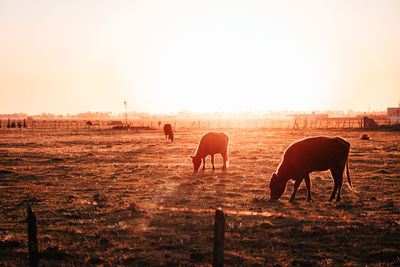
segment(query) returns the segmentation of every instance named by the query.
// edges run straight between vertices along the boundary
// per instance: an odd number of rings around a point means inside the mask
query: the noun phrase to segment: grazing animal
[[[294,189],[290,201],[294,201],[296,192],[302,181],[305,180],[307,189],[307,201],[311,201],[310,179],[309,174],[315,171],[321,171],[330,170],[334,180],[334,189],[328,201],[332,201],[338,191],[336,201],[340,201],[340,196],[343,178],[343,173],[346,166],[347,168],[347,177],[349,185],[352,191],[355,191],[351,184],[349,173],[348,158],[350,147],[350,143],[339,137],[312,137],[303,139],[294,143],[287,148],[284,154],[282,161],[279,166],[277,172],[272,175],[270,182],[270,199],[279,199],[285,191],[286,185],[289,179],[295,180]]]
[[[174,137],[172,129],[172,125],[170,124],[165,124],[163,130],[164,128],[165,137],[168,141],[168,139],[171,140],[172,143],[174,139]]]
[[[203,170],[205,170],[205,159],[209,154],[211,157],[212,169],[215,170],[214,161],[214,154],[221,154],[223,158],[223,170],[227,170],[226,163],[228,159],[227,153],[228,155],[228,150],[229,136],[222,132],[209,132],[202,137],[199,143],[195,156],[191,156],[194,167],[194,171],[197,172],[201,164],[201,160],[203,160]]]

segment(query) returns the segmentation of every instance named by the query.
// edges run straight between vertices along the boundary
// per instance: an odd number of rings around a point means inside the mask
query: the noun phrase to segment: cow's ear
[[[193,157],[195,156],[190,156],[191,159],[195,158]]]
[[[276,180],[277,178],[277,174],[275,173],[274,172],[271,178],[271,180]]]

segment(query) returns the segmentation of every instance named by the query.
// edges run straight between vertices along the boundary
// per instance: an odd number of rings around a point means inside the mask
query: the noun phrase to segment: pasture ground
[[[362,265],[383,266],[400,264],[400,132],[367,132],[371,139],[367,141],[360,140],[361,130],[315,130],[221,129],[230,135],[229,168],[223,172],[221,156],[216,157],[216,171],[212,171],[209,157],[205,172],[193,173],[190,155],[194,155],[199,139],[207,130],[180,130],[175,132],[175,143],[166,143],[162,130],[123,131],[107,130],[52,131],[0,131],[0,265],[27,265],[26,208],[30,203],[38,221],[38,234],[42,265],[127,265],[131,266],[166,265],[191,265],[212,263],[213,224],[214,214],[201,212],[160,210],[158,206],[197,209],[213,209],[220,207],[224,210],[270,212],[278,215],[269,217],[226,214],[225,261],[227,266],[271,265],[294,266],[320,265],[325,266],[358,266]],[[301,185],[294,204],[288,202],[294,184],[290,183],[280,201],[269,202],[269,178],[276,168],[286,147],[295,140],[315,135],[341,136],[351,142],[350,163],[350,176],[357,193],[350,191],[345,178],[342,194],[342,202],[327,202],[333,188],[333,181],[329,172],[312,173],[311,180],[313,202],[307,204],[305,184]]]

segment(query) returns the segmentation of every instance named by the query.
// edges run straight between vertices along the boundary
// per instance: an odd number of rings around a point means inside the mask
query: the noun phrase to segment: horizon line
[[[388,107],[385,109],[380,109],[368,111],[363,111],[348,109],[347,110],[341,109],[315,110],[270,110],[263,111],[257,110],[250,110],[228,111],[216,111],[212,112],[194,111],[184,110],[173,112],[167,112],[159,113],[155,112],[137,111],[122,111],[118,112],[112,111],[89,111],[74,113],[60,113],[46,112],[44,111],[40,113],[16,112],[0,113],[1,116],[8,115],[15,115],[40,116],[46,115],[65,116],[74,116],[86,114],[111,114],[111,116],[117,116],[121,114],[144,114],[154,116],[188,115],[192,114],[195,115],[221,114],[230,115],[246,113],[263,114],[286,113],[286,115],[295,114],[326,114],[330,113],[357,114],[370,114],[375,113],[386,112],[388,108],[400,108],[398,107]]]

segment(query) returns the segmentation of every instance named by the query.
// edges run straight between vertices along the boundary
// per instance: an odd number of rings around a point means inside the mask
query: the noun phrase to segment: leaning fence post
[[[223,211],[221,209],[217,209],[215,213],[214,235],[214,239],[213,258],[213,266],[223,266],[224,246],[224,237],[225,219]]]
[[[36,217],[33,213],[29,204],[27,210],[28,215],[27,219],[28,225],[28,239],[29,259],[29,266],[35,267],[39,265],[38,241],[37,236],[37,232]]]

